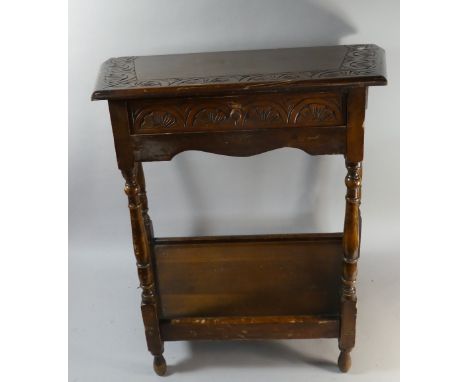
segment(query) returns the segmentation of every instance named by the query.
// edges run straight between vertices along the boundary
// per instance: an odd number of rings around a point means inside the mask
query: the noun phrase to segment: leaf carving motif
[[[303,80],[323,78],[331,78],[339,76],[344,77],[349,77],[361,75],[370,75],[375,74],[377,67],[377,47],[373,45],[351,45],[346,47],[348,48],[340,68],[333,70],[305,71],[301,72],[287,72],[268,74],[247,74],[185,78],[174,78],[142,80],[138,79],[135,68],[135,59],[138,57],[126,57],[112,58],[106,63],[107,67],[103,79],[104,89],[107,89],[132,86],[133,87],[171,87],[185,85],[236,82],[248,82],[267,81],[290,80]]]
[[[296,118],[295,122],[302,121],[316,121],[320,122],[331,121],[336,118],[334,111],[330,109],[325,105],[319,104],[315,104],[311,103],[303,107],[299,112]]]
[[[204,109],[200,111],[196,114],[194,119],[193,124],[194,125],[198,123],[207,124],[219,124],[227,120],[228,116],[225,112],[220,109],[215,108],[211,109]]]
[[[176,117],[168,112],[152,112],[145,116],[141,125],[141,129],[154,128],[169,128],[173,127],[176,123]]]
[[[278,111],[271,107],[266,107],[262,108],[258,107],[254,107],[254,112],[249,114],[250,118],[251,119],[260,121],[265,122],[276,122],[280,120],[280,115]]]
[[[343,124],[343,117],[340,102],[340,94],[327,94],[319,96],[313,95],[296,97],[276,95],[272,101],[269,96],[254,98],[234,97],[214,102],[209,100],[205,100],[199,104],[190,99],[181,99],[163,104],[153,104],[149,101],[132,110],[132,118],[135,130],[144,130],[145,134],[152,130],[156,132],[169,129],[173,131],[217,129],[222,130],[226,129],[280,127],[304,125],[313,126]]]

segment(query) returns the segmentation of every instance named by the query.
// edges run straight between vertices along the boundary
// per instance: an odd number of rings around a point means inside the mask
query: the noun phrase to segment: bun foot
[[[167,368],[165,359],[161,354],[160,356],[156,356],[154,357],[153,368],[157,375],[161,376],[165,375]]]
[[[338,360],[338,364],[340,371],[344,373],[348,372],[351,367],[352,362],[351,361],[350,351],[341,351]]]

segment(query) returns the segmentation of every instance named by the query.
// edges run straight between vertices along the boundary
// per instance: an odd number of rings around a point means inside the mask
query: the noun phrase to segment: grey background
[[[339,374],[335,365],[338,354],[337,340],[312,340],[249,342],[188,342],[167,343],[165,353],[172,381],[224,380],[282,381],[292,378],[296,381],[317,380],[395,381],[399,379],[399,1],[356,1],[203,0],[181,1],[69,0],[69,372],[71,381],[151,381],[157,378],[151,367],[152,359],[146,349],[139,307],[139,293],[131,240],[126,198],[123,192],[123,179],[117,169],[106,102],[89,102],[100,63],[110,57],[117,56],[359,43],[375,43],[386,49],[389,86],[370,88],[367,114],[362,213],[364,221],[358,287],[359,304],[357,346],[353,353],[353,366],[348,377]],[[345,166],[342,157],[311,157],[298,150],[284,148],[249,158],[233,158],[197,152],[181,153],[171,161],[145,165],[151,213],[157,236],[339,231],[343,226]]]

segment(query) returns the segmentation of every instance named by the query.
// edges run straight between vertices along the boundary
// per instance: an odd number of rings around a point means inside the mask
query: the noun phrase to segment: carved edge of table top
[[[142,81],[138,79],[135,68],[135,60],[138,56],[133,56],[112,58],[103,63],[98,85],[92,96],[93,100],[114,98],[110,95],[113,90],[134,90],[148,88],[174,88],[186,86],[219,85],[227,85],[277,82],[288,83],[299,81],[306,81],[311,80],[319,84],[324,82],[319,80],[350,80],[351,83],[360,81],[369,82],[368,85],[386,85],[384,50],[373,44],[362,44],[360,45],[346,45],[347,50],[339,69],[334,69],[315,71],[287,72],[268,74],[251,74],[179,78],[154,79]]]

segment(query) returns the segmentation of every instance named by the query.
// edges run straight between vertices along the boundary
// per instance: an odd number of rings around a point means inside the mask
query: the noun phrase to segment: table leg
[[[139,196],[142,208],[142,213],[146,231],[148,236],[149,243],[153,242],[154,233],[152,221],[148,213],[148,200],[146,192],[146,185],[142,162],[138,162],[137,167],[137,178],[139,189],[140,189]],[[154,246],[150,245],[150,250],[152,250]]]
[[[141,307],[148,349],[154,357],[154,370],[159,375],[164,375],[166,371],[166,363],[163,356],[164,346],[160,336],[157,302],[153,270],[151,260],[151,247],[150,234],[151,222],[147,213],[147,204],[144,181],[144,177],[141,164],[135,164],[130,168],[123,169],[122,172],[126,182],[125,187],[125,192],[128,196],[134,251],[137,263],[138,274],[142,291],[142,300]]]
[[[351,358],[350,353],[354,346],[355,342],[356,312],[356,303],[357,301],[355,283],[357,274],[357,262],[359,257],[360,241],[360,231],[361,227],[360,218],[361,186],[362,173],[361,162],[351,162],[347,161],[346,166],[348,171],[345,179],[345,183],[347,188],[346,199],[346,207],[344,228],[343,247],[344,255],[342,279],[341,314],[341,320],[339,343],[340,355],[338,359],[338,364],[341,371],[346,372],[351,368]]]

